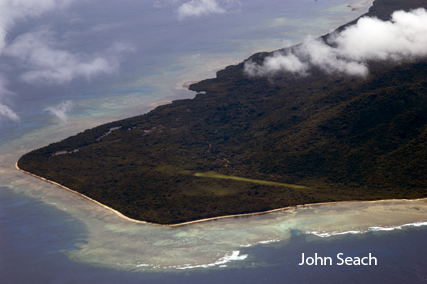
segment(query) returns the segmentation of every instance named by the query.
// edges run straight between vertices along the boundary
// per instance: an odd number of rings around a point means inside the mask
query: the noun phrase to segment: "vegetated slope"
[[[243,74],[243,63],[229,67],[217,73],[217,78],[202,81],[189,87],[199,93],[194,99],[181,100],[159,107],[147,114],[103,125],[24,155],[18,162],[20,168],[64,185],[116,209],[132,218],[160,223],[174,223],[215,216],[261,211],[300,204],[330,201],[427,197],[427,177],[427,59],[395,63],[370,62],[370,76],[363,78],[325,74],[318,70],[311,70],[311,76],[301,77],[284,73],[271,78],[249,78]],[[416,1],[377,0],[369,13],[384,18],[398,8],[416,8],[423,5]],[[229,179],[196,176],[195,173],[211,172],[232,176],[306,186],[299,188]],[[255,61],[261,61],[269,53],[259,53],[250,58]]]

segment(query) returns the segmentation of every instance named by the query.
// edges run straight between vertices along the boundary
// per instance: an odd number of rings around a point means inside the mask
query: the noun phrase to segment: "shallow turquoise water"
[[[379,232],[360,235],[350,235],[322,238],[304,235],[294,232],[291,238],[287,241],[255,246],[243,249],[242,253],[250,255],[246,260],[228,263],[228,268],[197,269],[183,272],[151,273],[132,272],[101,268],[90,265],[79,264],[68,259],[64,252],[78,249],[74,244],[85,240],[86,229],[82,223],[67,214],[46,206],[43,202],[37,201],[24,195],[9,194],[7,190],[1,190],[0,195],[0,234],[1,238],[0,247],[2,254],[0,261],[0,273],[3,283],[37,283],[199,283],[332,283],[336,282],[353,283],[425,283],[427,274],[425,264],[427,260],[425,241],[427,234],[427,227],[407,228],[390,232]],[[378,266],[299,266],[302,251],[307,255],[331,256],[335,261],[337,253],[342,253],[346,256],[362,257],[371,252],[378,260]]]

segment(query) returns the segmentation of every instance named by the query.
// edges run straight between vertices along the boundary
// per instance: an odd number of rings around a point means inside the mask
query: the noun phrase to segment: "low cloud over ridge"
[[[355,76],[367,76],[369,72],[367,65],[367,61],[388,60],[397,60],[427,56],[427,11],[422,8],[409,12],[397,11],[392,14],[390,21],[383,21],[376,18],[366,17],[360,18],[355,25],[348,27],[340,33],[336,33],[329,36],[326,43],[321,39],[308,38],[305,42],[298,46],[291,48],[287,53],[275,52],[272,56],[266,57],[261,66],[251,61],[246,62],[244,69],[246,74],[253,76],[270,76],[283,71],[301,75],[307,75],[311,67],[316,67],[327,73],[342,73]]]

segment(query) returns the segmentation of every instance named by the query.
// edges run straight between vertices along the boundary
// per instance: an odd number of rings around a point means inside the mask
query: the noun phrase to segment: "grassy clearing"
[[[246,178],[228,175],[225,175],[214,172],[207,172],[203,173],[195,173],[194,176],[201,177],[211,178],[228,179],[247,182],[265,185],[277,186],[290,187],[288,188],[300,189],[307,188],[306,186],[290,184],[276,182],[263,180],[253,179]]]

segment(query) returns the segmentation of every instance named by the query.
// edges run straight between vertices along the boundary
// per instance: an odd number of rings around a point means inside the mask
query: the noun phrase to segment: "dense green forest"
[[[189,87],[198,93],[194,99],[179,100],[156,108],[147,114],[105,124],[31,152],[20,158],[18,164],[21,169],[56,182],[86,195],[135,219],[167,224],[225,215],[262,211],[301,204],[336,201],[427,197],[427,58],[397,62],[369,62],[369,77],[363,78],[338,74],[326,74],[320,70],[312,69],[310,77],[279,74],[271,78],[249,77],[243,73],[244,62],[219,71],[216,78],[204,80]],[[376,0],[368,15],[387,20],[394,10],[427,7],[427,1],[413,0]],[[257,53],[249,59],[258,63],[272,53]],[[226,177],[241,177],[249,180]]]

